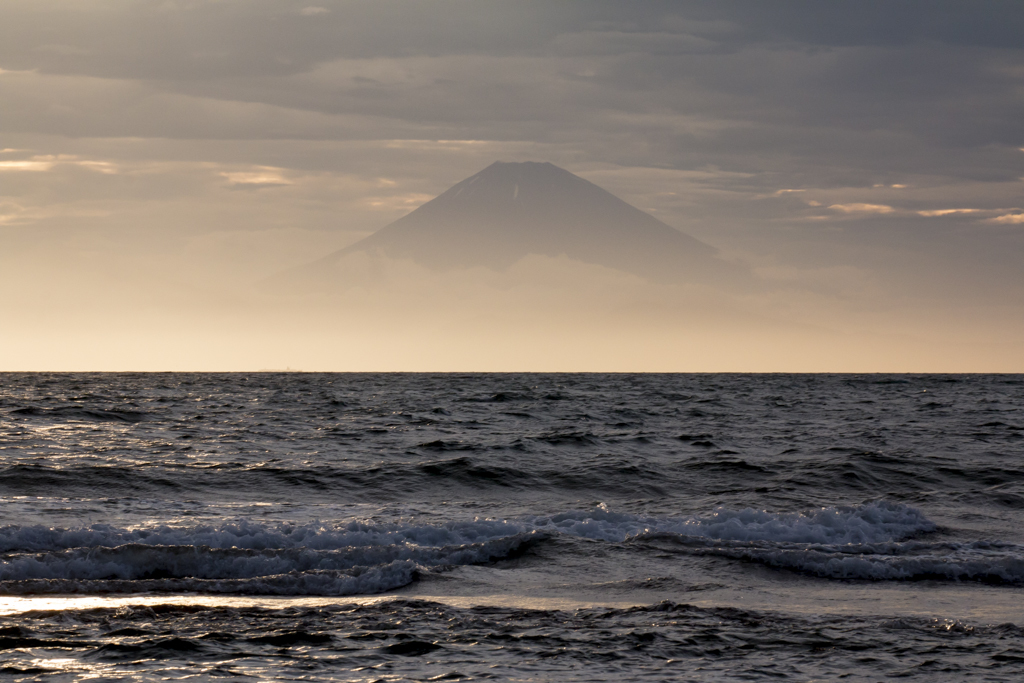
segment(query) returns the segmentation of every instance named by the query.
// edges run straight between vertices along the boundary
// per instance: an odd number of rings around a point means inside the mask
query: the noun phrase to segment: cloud
[[[409,212],[432,199],[434,195],[419,193],[410,193],[403,195],[397,195],[379,196],[373,195],[366,198],[366,204],[376,210],[385,210],[393,212],[397,210]]]
[[[22,160],[20,161],[0,161],[0,171],[24,171],[35,172],[48,171],[53,168],[55,162],[47,160]]]
[[[1002,224],[1024,224],[1024,213],[1019,213],[1017,214],[1008,214],[987,219],[987,222]]]
[[[939,217],[960,214],[968,214],[980,212],[982,209],[970,208],[956,208],[952,209],[928,210],[920,210],[916,212],[918,215],[926,217]]]
[[[849,203],[845,204],[833,204],[827,208],[847,214],[887,214],[892,213],[896,210],[891,206],[885,205],[862,203]]]
[[[62,166],[80,167],[104,174],[115,174],[119,172],[117,165],[109,161],[86,159],[81,159],[74,155],[62,154],[58,155],[36,155],[24,160],[16,160],[0,161],[0,172],[9,171],[46,172]],[[25,150],[6,149],[2,152],[16,152]]]
[[[261,167],[256,170],[246,171],[220,172],[220,175],[228,180],[230,185],[235,186],[257,188],[293,185],[294,181],[284,178],[283,169],[268,167]]]
[[[1017,79],[1008,68],[1023,62],[1009,27],[1021,28],[1020,16],[1000,6],[977,12],[945,1],[917,8],[931,17],[928,22],[907,22],[905,13],[880,4],[863,9],[854,23],[841,8],[811,8],[800,2],[766,11],[753,3],[650,2],[639,8],[632,3],[472,3],[327,2],[286,8],[275,2],[180,3],[173,22],[149,3],[101,5],[53,0],[10,0],[0,11],[0,65],[42,75],[93,78],[94,97],[74,97],[83,84],[61,83],[22,115],[24,96],[3,92],[9,126],[41,133],[219,138],[227,135],[335,139],[418,137],[571,142],[593,161],[690,169],[713,163],[744,171],[769,168],[786,176],[761,192],[816,183],[877,183],[879,173],[941,173],[961,177],[1019,174],[1018,164],[1001,151],[1019,147]],[[38,51],[38,45],[74,46],[78,53]],[[318,9],[331,10],[310,22],[297,14]],[[353,124],[352,116],[374,119]]]

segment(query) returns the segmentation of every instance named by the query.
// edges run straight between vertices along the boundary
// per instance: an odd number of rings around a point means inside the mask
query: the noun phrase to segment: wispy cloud
[[[104,174],[115,174],[119,172],[118,166],[111,162],[91,160],[81,160],[72,163],[78,166]]]
[[[916,212],[918,215],[926,217],[937,217],[960,214],[978,213],[982,209],[970,208],[954,208],[952,209],[926,210],[921,210]]]
[[[1008,214],[987,219],[987,222],[1002,224],[1024,224],[1024,213],[1018,213],[1016,214]]]
[[[260,167],[255,171],[220,172],[221,176],[227,179],[230,185],[235,186],[255,188],[294,185],[294,181],[287,179],[282,173],[282,169],[270,167]]]
[[[18,171],[39,172],[48,171],[55,165],[53,161],[37,160],[21,160],[19,161],[0,161],[0,171]]]
[[[467,148],[467,147],[498,146],[500,143],[490,140],[476,140],[470,139],[464,140],[442,139],[436,140],[414,139],[394,139],[386,141],[384,146],[389,149],[408,149],[425,150],[446,149],[444,150]]]
[[[895,210],[892,206],[876,204],[860,203],[849,203],[845,204],[833,204],[827,208],[837,211],[848,214],[864,213],[883,214],[893,213]]]
[[[61,165],[77,166],[105,174],[114,174],[118,172],[118,167],[112,162],[97,160],[81,159],[75,155],[65,155],[36,155],[27,159],[0,161],[0,171],[15,172],[44,172],[52,170]],[[5,149],[0,152],[7,153],[23,151],[14,149]]]
[[[409,210],[414,209],[433,198],[432,195],[420,193],[409,193],[386,197],[374,196],[367,198],[366,203],[375,210],[388,210],[392,211],[399,210]]]

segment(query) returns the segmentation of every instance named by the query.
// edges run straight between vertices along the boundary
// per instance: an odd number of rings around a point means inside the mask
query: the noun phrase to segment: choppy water
[[[821,679],[1020,680],[1024,667],[1024,376],[332,374],[0,374],[0,673],[27,680],[244,676],[270,680],[799,680]]]

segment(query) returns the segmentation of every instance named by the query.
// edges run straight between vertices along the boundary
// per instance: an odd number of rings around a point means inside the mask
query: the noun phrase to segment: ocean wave
[[[48,594],[97,594],[178,593],[184,592],[210,594],[302,596],[310,595],[343,596],[380,593],[407,585],[415,580],[416,574],[423,569],[410,561],[396,561],[383,566],[361,567],[348,571],[319,570],[304,572],[292,572],[248,578],[223,578],[207,579],[191,577],[169,578],[121,579],[115,578],[93,579],[68,578],[56,579],[24,579],[0,583],[0,593],[15,595]]]
[[[123,422],[132,423],[144,421],[149,415],[144,412],[128,410],[112,410],[92,408],[80,406],[62,406],[53,408],[27,407],[19,408],[9,411],[10,415],[21,417],[33,417],[60,420]]]
[[[97,579],[115,578],[130,580],[155,577],[168,578],[249,578],[290,572],[333,571],[349,571],[362,566],[384,565],[396,562],[412,562],[419,566],[463,565],[490,561],[507,557],[527,543],[539,540],[542,534],[532,533],[490,540],[482,543],[437,547],[398,544],[346,548],[337,550],[321,551],[298,548],[255,550],[232,548],[211,548],[207,546],[174,546],[133,544],[113,547],[76,548],[62,552],[8,556],[0,567],[0,582],[30,578]]]
[[[343,524],[270,524],[241,519],[214,525],[121,528],[105,525],[68,529],[37,526],[0,527],[0,591],[7,593],[181,591],[338,595],[389,590],[409,582],[416,571],[491,562],[514,556],[553,534],[617,543],[668,541],[695,551],[795,568],[841,578],[865,576],[904,578],[907,565],[879,562],[873,570],[860,569],[865,559],[840,549],[844,547],[880,550],[936,528],[920,511],[903,505],[879,502],[851,507],[832,507],[797,513],[719,509],[702,516],[654,518],[614,512],[602,506],[547,516],[529,516],[513,519],[480,519],[442,524],[373,524],[355,521]],[[989,571],[976,562],[967,569],[945,574],[951,577],[993,575],[1014,582],[1022,570],[1013,564],[1014,550],[997,549],[1006,566]],[[918,554],[916,575],[946,571],[929,569],[927,556]]]
[[[354,547],[407,546],[423,547],[462,546],[507,538],[532,531],[528,526],[503,520],[480,520],[440,525],[390,524],[373,525],[361,522],[330,525],[318,523],[298,524],[270,524],[256,522],[243,518],[219,524],[190,526],[164,525],[128,529],[99,524],[88,527],[71,529],[37,526],[0,526],[0,552],[61,550],[76,548],[112,547],[129,545],[170,546],[205,546],[216,549],[247,549],[252,550],[283,549],[336,550]]]
[[[1014,544],[980,541],[961,543],[894,542],[874,544],[824,545],[811,544],[803,545],[766,542],[754,543],[730,543],[670,534],[660,533],[647,535],[637,540],[652,542],[672,542],[685,552],[759,563],[826,578],[882,581],[903,580],[937,580],[976,581],[995,584],[1024,584],[1024,547]]]
[[[418,571],[492,562],[512,557],[545,538],[542,533],[532,532],[461,545],[435,546],[400,543],[345,547],[331,550],[316,550],[304,547],[266,549],[218,548],[202,545],[151,545],[135,543],[111,547],[96,546],[41,553],[8,553],[0,565],[0,593],[75,593],[198,592],[289,595],[345,595],[381,592],[409,584]]]
[[[854,506],[836,506],[795,513],[780,513],[753,509],[731,510],[720,508],[706,515],[676,518],[657,518],[615,513],[603,508],[585,512],[571,512],[554,516],[538,527],[599,540],[621,541],[631,537],[655,533],[672,533],[680,536],[737,541],[771,541],[805,543],[868,543],[902,539],[936,530],[937,526],[915,508],[883,501]]]
[[[546,516],[527,516],[515,519],[480,519],[442,524],[372,524],[356,521],[340,524],[265,524],[243,518],[214,525],[179,526],[163,525],[126,529],[102,524],[70,529],[52,527],[11,525],[0,528],[0,552],[59,550],[86,547],[110,547],[134,544],[149,545],[186,545],[259,550],[293,548],[333,550],[357,546],[413,545],[418,546],[457,546],[479,543],[534,532],[558,533],[618,543],[634,536],[662,532],[713,539],[747,541],[766,540],[805,543],[867,543],[897,540],[936,530],[936,525],[913,507],[885,502],[875,502],[857,506],[821,508],[797,513],[780,513],[750,509],[738,510],[718,509],[706,515],[683,517],[653,517],[614,512],[603,506]]]

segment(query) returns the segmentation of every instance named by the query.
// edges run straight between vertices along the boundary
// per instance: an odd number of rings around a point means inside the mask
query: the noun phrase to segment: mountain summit
[[[323,266],[357,252],[409,259],[434,269],[484,266],[501,270],[529,255],[564,256],[577,261],[614,268],[657,281],[704,280],[716,271],[732,270],[732,266],[716,258],[716,249],[671,227],[590,182],[552,164],[539,162],[496,162],[370,236],[321,260]]]

